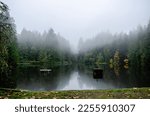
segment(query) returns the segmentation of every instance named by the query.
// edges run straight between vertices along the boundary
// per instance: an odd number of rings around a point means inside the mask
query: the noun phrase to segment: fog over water
[[[9,6],[11,16],[15,19],[15,23],[17,26],[17,32],[20,33],[23,28],[25,28],[29,30],[36,30],[40,32],[43,32],[44,30],[48,30],[52,27],[56,33],[58,33],[65,38],[69,40],[73,48],[71,49],[77,50],[77,44],[80,37],[82,37],[85,41],[85,39],[90,38],[96,36],[99,32],[104,31],[110,31],[111,33],[128,32],[135,29],[138,25],[142,25],[142,26],[146,25],[148,21],[150,18],[150,0],[1,0]]]
[[[150,71],[150,61],[149,63],[150,55],[150,0],[0,0],[0,88],[7,88],[23,90],[45,91],[80,90],[90,90],[132,88],[150,87],[150,77],[149,79]],[[149,96],[147,92],[141,97],[145,98]],[[0,96],[0,98],[6,98],[4,97],[12,98],[11,93],[10,96]],[[77,94],[72,98],[78,98]],[[14,96],[18,98],[21,96]]]

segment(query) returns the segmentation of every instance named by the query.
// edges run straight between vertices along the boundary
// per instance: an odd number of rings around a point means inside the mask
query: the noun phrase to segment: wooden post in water
[[[93,78],[96,79],[102,79],[103,77],[103,70],[98,68],[94,68],[96,69],[93,69]]]

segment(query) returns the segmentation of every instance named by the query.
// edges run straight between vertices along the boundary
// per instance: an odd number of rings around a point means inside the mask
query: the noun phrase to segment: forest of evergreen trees
[[[81,39],[80,38],[79,45],[79,54],[78,59],[79,63],[81,63],[87,65],[92,65],[97,66],[104,63],[108,64],[113,67],[118,66],[124,66],[124,68],[135,67],[139,69],[150,69],[150,61],[149,63],[150,55],[150,21],[148,25],[143,27],[139,26],[136,30],[129,32],[129,34],[123,33],[113,35],[108,32],[104,32],[99,34],[94,38],[84,41]]]
[[[23,29],[21,33],[21,34],[18,35],[18,45],[19,59],[20,63],[26,63],[37,64],[42,65],[43,68],[51,68],[56,66],[65,65],[71,65],[73,62],[73,55],[70,48],[69,42],[58,34],[55,33],[53,29],[51,29],[47,32],[45,32],[42,34],[41,34],[38,32],[34,32],[28,31],[25,29]]]
[[[9,10],[7,5],[1,2],[0,3],[0,86],[7,87],[2,84],[5,81],[7,81],[17,67],[17,65],[32,64],[32,65],[37,64],[44,68],[52,68],[56,66],[71,65],[76,62],[79,64],[97,67],[102,64],[108,64],[112,68],[124,67],[125,69],[129,69],[133,66],[136,71],[146,70],[150,69],[150,29],[150,21],[148,25],[143,27],[139,26],[136,30],[132,31],[128,34],[123,33],[117,34],[112,35],[111,33],[107,32],[103,32],[99,34],[94,38],[89,39],[84,42],[81,38],[78,45],[79,51],[78,55],[74,55],[71,50],[69,42],[60,35],[55,33],[53,29],[49,29],[49,31],[44,33],[34,32],[23,29],[21,33],[17,35],[13,18],[9,14]]]
[[[9,79],[9,75],[13,75],[12,74],[16,68],[17,66],[18,60],[17,43],[17,39],[15,27],[14,21],[12,17],[10,17],[9,12],[8,6],[1,2],[0,3],[0,86],[2,86],[6,87],[8,85],[5,85],[5,81],[8,81]]]
[[[52,68],[58,66],[71,65],[74,61],[74,57],[71,51],[70,47],[69,42],[58,34],[55,33],[53,29],[51,29],[47,32],[45,32],[42,34],[38,32],[32,32],[25,29],[22,30],[21,34],[17,34],[13,18],[9,16],[9,9],[7,5],[1,2],[0,3],[0,86],[5,87],[9,86],[9,88],[11,84],[13,86],[16,86],[11,83],[7,82],[13,82],[9,79],[16,79],[13,75],[14,72],[15,74],[18,67],[18,65],[38,65],[42,68]],[[5,85],[6,82],[7,84]]]

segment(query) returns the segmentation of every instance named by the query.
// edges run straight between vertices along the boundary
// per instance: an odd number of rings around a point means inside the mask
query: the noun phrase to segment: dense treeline
[[[4,85],[5,86],[4,82],[9,80],[8,79],[9,75],[13,75],[12,74],[16,68],[17,66],[18,59],[17,44],[17,40],[15,26],[13,18],[11,18],[9,14],[9,10],[7,5],[1,2],[0,3],[0,86]]]
[[[32,32],[25,29],[23,29],[21,33],[21,34],[18,35],[18,42],[19,50],[20,62],[25,63],[29,63],[34,64],[34,63],[42,65],[42,67],[46,68],[47,67],[53,67],[63,65],[69,65],[73,63],[73,55],[70,48],[69,42],[58,34],[55,33],[53,29],[51,29],[47,32],[45,32],[42,34],[41,34],[38,32]]]
[[[150,69],[150,44],[150,21],[149,24],[147,26],[143,27],[139,26],[136,30],[132,31],[128,34],[122,33],[113,35],[108,32],[105,32],[101,33],[94,38],[84,41],[81,39],[80,38],[79,45],[79,53],[78,60],[80,64],[91,65],[94,67],[98,67],[102,64],[105,63],[109,64],[111,68],[118,68],[122,66],[124,66],[124,68],[134,67],[138,69],[139,70],[144,69],[142,70]]]
[[[77,60],[79,65],[81,64],[93,67],[99,67],[103,64],[108,64],[110,68],[114,69],[116,75],[119,75],[119,69],[122,68],[133,70],[136,72],[146,71],[149,72],[150,66],[150,21],[147,26],[143,27],[139,26],[136,30],[132,31],[128,34],[122,33],[113,35],[109,32],[103,32],[99,34],[95,37],[84,41],[80,39],[78,47],[79,48],[79,52],[78,56],[73,54],[71,50],[69,42],[60,35],[55,33],[53,29],[49,29],[49,31],[42,33],[30,31],[23,29],[21,33],[17,35],[16,34],[15,26],[13,18],[9,16],[9,11],[8,6],[1,2],[0,3],[0,87],[11,87],[16,85],[8,83],[9,79],[13,77],[12,74],[15,73],[15,69],[17,68],[17,64],[26,65],[24,64],[31,65],[37,65],[43,68],[52,68],[54,67],[75,64]],[[7,85],[4,85],[6,81]]]

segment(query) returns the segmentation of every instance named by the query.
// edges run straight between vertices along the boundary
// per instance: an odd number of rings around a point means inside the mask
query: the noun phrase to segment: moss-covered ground
[[[133,88],[121,89],[103,90],[79,90],[61,91],[28,91],[24,90],[6,89],[2,89],[1,87],[0,92],[0,98],[3,99],[150,99],[150,88]]]

